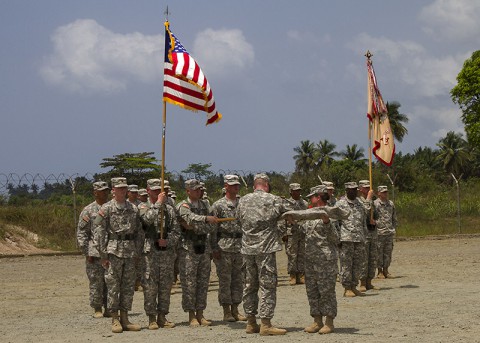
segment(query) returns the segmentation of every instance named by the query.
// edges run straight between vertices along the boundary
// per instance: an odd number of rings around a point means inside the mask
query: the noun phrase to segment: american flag
[[[388,116],[388,111],[378,87],[373,65],[369,58],[367,61],[368,85],[368,105],[367,116],[371,122],[371,126],[373,138],[373,145],[372,152],[380,162],[388,166],[392,165],[395,152],[395,146],[394,139]]]
[[[223,117],[216,109],[214,97],[208,82],[200,67],[170,30],[168,21],[165,24],[165,51],[164,74],[164,88],[163,97],[164,101],[174,104],[193,111],[203,111],[207,113],[207,125],[218,121]]]

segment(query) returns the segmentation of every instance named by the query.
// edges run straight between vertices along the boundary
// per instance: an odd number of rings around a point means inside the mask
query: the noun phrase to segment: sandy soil
[[[218,284],[213,272],[210,286],[209,305],[205,315],[215,323],[212,327],[190,328],[180,305],[181,295],[179,287],[172,296],[171,314],[167,317],[177,323],[177,328],[151,331],[144,328],[141,332],[126,332],[122,334],[112,334],[110,330],[110,318],[94,319],[88,304],[87,280],[84,269],[84,259],[79,256],[34,256],[15,258],[0,258],[0,317],[2,321],[0,328],[0,342],[141,342],[149,340],[160,340],[164,342],[266,342],[295,342],[299,341],[314,342],[480,342],[480,265],[480,237],[433,240],[399,241],[395,243],[394,260],[390,270],[397,278],[374,281],[382,290],[369,292],[367,297],[343,298],[341,286],[337,284],[338,316],[335,322],[335,333],[323,336],[303,332],[303,328],[311,322],[304,285],[290,286],[287,281],[285,252],[279,252],[277,257],[280,273],[276,314],[272,322],[289,330],[286,336],[274,337],[262,337],[257,334],[247,335],[244,331],[245,323],[222,323],[222,311],[217,301]],[[145,327],[148,322],[143,310],[143,293],[136,292],[131,319]]]

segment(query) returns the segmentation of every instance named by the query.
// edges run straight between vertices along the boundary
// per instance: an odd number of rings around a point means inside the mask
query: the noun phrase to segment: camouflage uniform
[[[286,244],[286,253],[288,257],[288,261],[287,270],[290,275],[301,274],[305,272],[304,264],[305,256],[305,235],[304,231],[300,229],[298,224],[292,224],[294,225],[287,224],[287,230],[286,234],[288,237]],[[304,210],[308,208],[308,203],[303,199],[295,200],[291,198],[287,200],[291,205],[290,207],[294,210]]]
[[[246,271],[244,292],[243,293],[244,310],[247,316],[256,316],[260,302],[259,314],[261,318],[270,319],[274,316],[274,311],[276,304],[277,269],[275,252],[283,250],[278,238],[283,236],[278,227],[277,222],[282,213],[288,210],[281,198],[259,189],[242,197],[237,208],[237,216],[243,231],[241,252],[243,256]],[[260,289],[260,300],[258,295]]]
[[[378,253],[377,268],[388,268],[390,265],[392,257],[393,245],[394,238],[397,225],[397,220],[394,203],[390,200],[384,202],[380,199],[376,199],[374,204],[378,212],[379,217],[376,222],[377,223],[378,239]]]
[[[216,238],[214,250],[221,250],[220,259],[214,259],[219,282],[218,299],[221,306],[225,305],[240,304],[242,300],[242,295],[244,284],[244,274],[242,256],[240,252],[241,246],[242,231],[238,221],[231,221],[217,224]],[[227,218],[236,217],[236,210],[238,203],[238,199],[233,202],[225,197],[216,201],[212,206],[212,214],[219,218]]]
[[[85,207],[80,214],[80,218],[77,229],[77,239],[78,245],[82,253],[86,257],[90,257],[91,261],[92,262],[86,261],[86,273],[89,280],[89,298],[91,307],[97,309],[104,307],[106,309],[107,299],[107,289],[104,276],[105,270],[101,264],[100,255],[95,245],[94,247],[93,224],[101,207],[96,201],[95,201]]]
[[[310,314],[312,317],[321,316],[328,316],[335,318],[337,314],[337,304],[335,291],[336,277],[338,270],[337,260],[338,260],[337,246],[339,242],[338,232],[332,221],[325,225],[322,220],[307,220],[302,225],[305,235],[305,248],[306,252],[305,259],[305,279],[306,291],[310,307]]]
[[[366,264],[365,279],[373,279],[376,273],[377,259],[377,246],[378,242],[377,235],[376,225],[370,224],[371,209],[373,205],[373,219],[378,219],[378,213],[375,208],[372,201],[368,201],[362,196],[357,197],[363,202],[366,209],[367,209],[366,222],[367,232],[366,230],[365,243]]]
[[[138,208],[145,233],[145,238],[143,246],[142,257],[144,261],[144,269],[142,279],[142,284],[144,288],[144,308],[147,315],[150,316],[160,314],[165,315],[169,313],[170,301],[170,292],[174,277],[174,272],[173,268],[176,255],[176,250],[180,237],[180,228],[177,221],[174,208],[168,204],[163,205],[163,225],[164,230],[163,238],[168,240],[167,248],[159,248],[157,241],[160,237],[159,228],[159,222],[161,209],[161,205],[157,204],[151,204],[150,198],[146,203],[142,203]]]
[[[190,227],[188,229],[182,228],[181,246],[179,252],[179,265],[182,290],[182,307],[185,312],[203,310],[207,307],[207,295],[211,266],[211,261],[210,256],[213,236],[210,234],[215,230],[214,226],[207,223],[206,218],[209,213],[209,209],[206,202],[200,200],[193,204],[188,198],[178,204],[177,209],[180,220]]]
[[[126,201],[124,206],[120,205],[113,199],[102,206],[95,220],[95,240],[99,250],[102,259],[107,259],[111,262],[106,271],[105,278],[108,290],[107,305],[108,311],[112,313],[119,311],[127,311],[131,310],[133,300],[135,281],[135,258],[138,257],[142,242],[139,233],[141,229],[141,225],[137,207]]]
[[[340,208],[351,211],[348,219],[341,222],[340,229],[340,239],[341,243],[340,258],[341,269],[340,273],[342,285],[347,289],[355,288],[360,279],[364,278],[366,267],[365,242],[366,230],[366,218],[367,212],[365,206],[358,198],[351,200],[345,196],[338,200],[336,204]]]

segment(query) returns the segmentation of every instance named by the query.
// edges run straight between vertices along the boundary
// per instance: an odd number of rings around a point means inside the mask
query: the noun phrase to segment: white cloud
[[[475,0],[435,0],[433,3],[423,8],[419,15],[419,19],[426,24],[422,29],[428,34],[432,36],[437,40],[446,39],[453,41],[474,39],[478,43],[480,39],[479,33],[480,29],[480,2]]]
[[[206,29],[198,34],[195,39],[192,54],[200,65],[206,76],[215,74],[220,75],[228,71],[228,73],[243,71],[251,66],[254,61],[255,55],[253,46],[246,40],[241,30],[235,29],[230,30],[226,29],[215,30],[211,29]]]
[[[400,86],[408,87],[411,91],[411,95],[415,97],[433,97],[448,94],[450,90],[456,83],[456,76],[461,69],[464,61],[469,56],[466,54],[458,54],[454,56],[435,57],[430,55],[422,45],[412,41],[396,41],[383,37],[379,38],[371,36],[365,33],[360,33],[353,41],[348,44],[349,48],[357,52],[368,47],[374,53],[374,61],[381,63],[385,69],[387,69],[390,75],[383,75],[383,79],[397,80]]]
[[[439,139],[445,137],[447,132],[450,131],[460,132],[464,133],[463,126],[461,122],[461,111],[453,107],[438,107],[436,108],[419,105],[414,107],[412,112],[410,115],[411,121],[410,125],[419,125],[420,122],[423,122],[422,126],[428,128],[428,135],[433,138]]]
[[[56,86],[63,87],[71,91],[82,92],[98,91],[103,92],[114,92],[126,89],[128,81],[133,80],[143,82],[159,81],[163,69],[163,35],[147,36],[140,33],[122,34],[115,33],[103,27],[93,20],[87,19],[81,19],[56,29],[51,38],[53,45],[53,53],[45,59],[39,72],[45,81]]]

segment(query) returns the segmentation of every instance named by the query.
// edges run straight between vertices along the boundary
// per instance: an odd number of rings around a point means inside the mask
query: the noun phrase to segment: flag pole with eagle
[[[170,103],[192,111],[202,111],[207,113],[207,125],[218,122],[223,116],[217,111],[212,91],[208,82],[202,70],[196,62],[170,30],[170,25],[168,19],[169,12],[167,7],[165,13],[166,17],[165,24],[164,82],[163,95],[163,115],[162,138],[161,187],[161,191],[164,192],[165,167],[165,147],[166,125],[166,102]],[[160,239],[162,240],[164,236],[163,219],[163,205],[162,210],[160,224]]]
[[[387,166],[391,166],[392,165],[395,152],[395,144],[388,116],[388,111],[381,94],[378,86],[371,58],[373,56],[368,50],[365,55],[367,59],[368,87],[368,108],[367,112],[369,131],[369,141],[370,145],[369,152],[369,171],[371,190],[373,185],[372,174],[372,154],[382,163]]]

